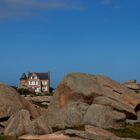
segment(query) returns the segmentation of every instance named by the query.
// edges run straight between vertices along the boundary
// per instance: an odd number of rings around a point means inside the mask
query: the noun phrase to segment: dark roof
[[[48,73],[39,73],[33,72],[35,73],[29,73],[28,77],[29,77],[33,74],[36,74],[39,79],[42,80],[49,80],[50,79],[50,75],[48,71]]]
[[[21,80],[27,80],[27,77],[25,73],[23,73],[20,79]]]

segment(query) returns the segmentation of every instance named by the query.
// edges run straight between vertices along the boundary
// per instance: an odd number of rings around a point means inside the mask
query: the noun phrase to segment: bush
[[[20,88],[16,90],[22,95],[32,95],[36,94],[36,93],[27,89],[24,88]]]
[[[64,130],[71,129],[78,130],[85,131],[85,126],[83,125],[76,125],[74,126],[65,126],[64,128],[60,128],[56,126],[57,127],[52,127],[53,132],[61,131]]]
[[[53,96],[53,93],[49,92],[51,93],[46,93],[45,96]]]
[[[13,137],[11,137],[0,135],[0,140],[19,140],[17,138]]]
[[[112,129],[108,130],[110,131],[116,135],[120,137],[131,138],[133,138],[140,139],[140,126],[132,126],[128,125],[125,129],[117,130]]]

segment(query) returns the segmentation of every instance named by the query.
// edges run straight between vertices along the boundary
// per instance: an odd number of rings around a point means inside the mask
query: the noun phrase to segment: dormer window
[[[31,79],[37,79],[37,76],[31,76]]]

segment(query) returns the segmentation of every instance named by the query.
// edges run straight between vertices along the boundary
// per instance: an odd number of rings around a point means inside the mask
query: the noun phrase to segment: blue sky
[[[106,75],[120,82],[130,79],[137,79],[140,83],[140,67],[139,63],[140,57],[140,0],[0,0],[0,61],[1,59],[0,68],[0,81],[4,82],[11,85],[17,85],[20,75],[24,72],[32,71],[43,72],[50,70],[51,72],[51,81],[53,88],[57,85],[64,75],[70,72],[82,72],[94,74],[101,74]]]

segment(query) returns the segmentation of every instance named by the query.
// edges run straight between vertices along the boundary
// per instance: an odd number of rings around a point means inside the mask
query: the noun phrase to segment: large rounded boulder
[[[0,118],[9,117],[15,114],[21,110],[21,109],[25,109],[29,111],[32,118],[35,118],[39,116],[38,112],[34,106],[23,97],[14,89],[10,87],[5,85],[6,84],[0,84]]]
[[[136,106],[140,103],[140,97],[134,92],[116,82],[109,78],[101,75],[91,75],[78,73],[74,73],[66,76],[61,82],[58,87],[59,97],[59,102],[60,106],[63,106],[69,102],[70,102],[75,99],[77,100],[75,101],[81,100],[84,102],[85,102],[90,105],[96,103],[111,106],[115,109],[125,113],[126,114],[128,118],[134,116],[132,117],[136,117],[136,113],[135,110]],[[99,100],[99,97],[103,99],[103,98],[107,98],[104,100]],[[109,102],[106,101],[109,100]],[[98,102],[97,100],[98,97]]]
[[[5,130],[4,131],[4,135],[9,136],[20,136],[26,134],[47,134],[51,133],[51,128],[50,128],[42,121],[30,120],[30,115],[29,111],[25,110],[21,109],[23,110],[21,110],[14,115],[10,117],[9,121],[8,119],[8,124]]]
[[[67,126],[87,125],[85,124],[97,126],[104,128],[114,128],[115,125],[117,129],[124,128],[126,119],[137,119],[137,114],[135,111],[135,109],[140,102],[140,98],[136,93],[122,85],[111,79],[107,77],[100,75],[92,75],[80,73],[71,73],[64,77],[64,79],[60,82],[49,107],[48,111],[46,115],[44,115],[44,120],[46,120],[49,126],[55,127],[58,126],[62,127]],[[95,120],[99,120],[97,121],[95,123]]]

